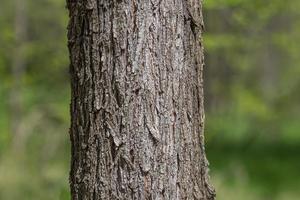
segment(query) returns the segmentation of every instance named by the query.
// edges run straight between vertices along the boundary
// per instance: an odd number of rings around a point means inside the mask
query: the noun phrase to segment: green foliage
[[[15,139],[11,129],[12,120],[11,109],[11,91],[15,89],[12,84],[13,80],[11,69],[14,57],[15,41],[15,33],[14,26],[15,20],[14,1],[1,1],[0,16],[0,88],[0,199],[13,200],[19,199],[30,200],[40,199],[47,200],[59,199],[63,200],[70,199],[68,183],[69,163],[70,155],[68,138],[69,114],[69,103],[68,58],[66,40],[67,12],[64,7],[65,2],[57,0],[43,0],[39,1],[27,0],[27,37],[24,44],[26,65],[22,80],[22,86],[19,90],[21,97],[22,110],[20,126],[23,130],[22,137]],[[13,146],[14,140],[18,140],[22,145],[17,148]]]
[[[204,4],[204,13],[206,25],[206,31],[204,38],[206,53],[205,81],[206,87],[206,138],[208,143],[207,150],[212,169],[213,181],[216,185],[219,198],[224,199],[296,199],[299,195],[297,188],[300,182],[298,173],[299,163],[297,158],[300,141],[299,109],[300,95],[298,91],[300,84],[300,60],[299,53],[300,33],[299,2],[289,0],[285,1],[275,0],[260,1],[232,0],[228,1],[218,0],[206,0]]]

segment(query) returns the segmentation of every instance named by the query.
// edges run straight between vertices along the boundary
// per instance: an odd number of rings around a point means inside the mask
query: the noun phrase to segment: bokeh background
[[[204,12],[206,31],[204,37],[206,60],[205,72],[206,116],[206,149],[211,166],[211,179],[216,188],[218,200],[298,200],[300,195],[300,78],[300,1],[290,0],[204,0]],[[66,29],[68,18],[64,0],[1,0],[0,13],[0,200],[65,200],[69,199],[68,179],[70,152],[68,132],[70,91],[68,69],[68,57],[66,37]]]

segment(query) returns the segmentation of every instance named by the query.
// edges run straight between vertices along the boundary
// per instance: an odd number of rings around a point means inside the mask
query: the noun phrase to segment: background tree
[[[11,121],[11,131],[14,135],[12,136],[14,137],[13,141],[15,148],[20,148],[22,145],[24,135],[23,132],[24,130],[21,125],[22,113],[23,113],[22,96],[22,82],[23,76],[25,72],[26,63],[25,56],[25,50],[27,22],[27,11],[26,13],[27,1],[25,0],[16,0],[15,7],[15,21],[14,25],[15,33],[15,49],[13,56],[14,56],[11,69],[12,79],[12,83],[13,81],[10,97]]]
[[[84,1],[76,1],[68,0],[68,6],[70,13],[69,34],[68,34],[71,63],[70,67],[72,87],[71,120],[71,127],[70,131],[72,148],[71,169],[70,178],[72,199],[203,199],[207,200],[214,199],[215,194],[208,182],[208,164],[204,150],[203,128],[204,124],[202,71],[203,67],[203,51],[201,37],[203,24],[201,1],[196,0],[180,1],[102,1],[98,0]]]

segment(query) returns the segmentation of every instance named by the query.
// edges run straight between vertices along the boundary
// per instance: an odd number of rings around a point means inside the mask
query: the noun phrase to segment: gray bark
[[[125,199],[195,199],[210,200],[215,198],[214,189],[208,184],[208,164],[204,150],[204,123],[202,71],[204,63],[201,36],[203,26],[201,0],[149,0],[145,1],[125,0],[68,0],[68,7],[70,15],[68,42],[71,62],[70,66],[72,95],[71,100],[71,124],[70,133],[72,153],[70,179],[72,200]]]

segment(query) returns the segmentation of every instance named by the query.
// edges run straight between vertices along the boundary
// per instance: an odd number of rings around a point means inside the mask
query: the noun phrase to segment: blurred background
[[[206,150],[211,166],[211,179],[216,188],[219,200],[298,200],[300,195],[300,121],[300,1],[290,0],[204,0],[204,12],[206,31],[204,37],[206,60],[205,72],[206,136]],[[68,179],[70,152],[68,132],[69,124],[69,110],[70,92],[68,70],[68,55],[66,41],[66,26],[68,18],[64,0],[2,0],[0,10],[0,199],[7,200],[66,200],[70,198],[69,194]]]

